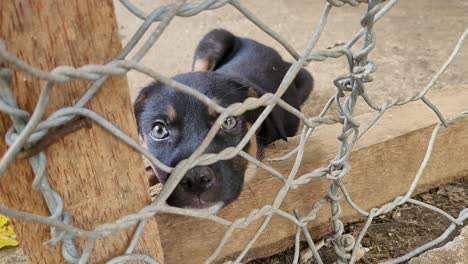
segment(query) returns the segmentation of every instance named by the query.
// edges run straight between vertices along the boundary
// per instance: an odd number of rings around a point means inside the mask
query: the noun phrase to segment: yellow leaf
[[[14,232],[13,228],[8,222],[8,218],[2,215],[0,215],[0,248],[7,246],[16,246],[18,245],[18,241],[16,239],[16,235]]]
[[[7,217],[0,214],[0,227],[5,225],[6,223],[7,225],[8,219]]]

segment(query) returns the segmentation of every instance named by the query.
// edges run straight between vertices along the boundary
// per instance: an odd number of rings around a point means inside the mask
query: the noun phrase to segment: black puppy
[[[242,102],[249,97],[259,97],[266,93],[275,93],[291,64],[284,61],[276,51],[253,40],[237,37],[225,30],[217,29],[208,33],[201,41],[196,49],[191,73],[176,75],[173,79],[203,93],[224,107],[237,102]],[[193,97],[156,82],[144,88],[135,101],[134,108],[140,134],[146,143],[148,150],[157,158],[168,166],[176,166],[178,162],[189,157],[197,148],[205,137],[219,114]],[[188,171],[167,201],[169,205],[186,208],[205,209],[215,212],[238,197],[245,182],[255,175],[255,167],[239,156],[228,160],[220,161],[208,166],[198,166]],[[296,134],[300,119],[279,107],[275,107],[243,150],[260,160],[265,146],[278,139],[285,139]],[[205,153],[217,153],[229,147],[235,147],[243,137],[264,108],[259,108],[240,115],[228,117],[216,136],[207,149]],[[298,110],[312,91],[313,79],[306,69],[302,69],[281,98]],[[153,166],[159,181],[164,184],[170,175]]]

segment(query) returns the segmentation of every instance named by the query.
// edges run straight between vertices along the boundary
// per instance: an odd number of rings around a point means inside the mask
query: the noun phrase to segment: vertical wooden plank
[[[73,223],[78,227],[90,229],[101,223],[109,223],[127,214],[136,212],[149,202],[149,189],[140,155],[95,124],[92,129],[84,129],[61,140],[47,149],[49,179],[53,188],[63,196],[66,208],[73,217]],[[121,48],[112,0],[89,0],[83,1],[37,0],[33,1],[20,0],[16,1],[2,1],[0,12],[0,37],[5,40],[8,50],[16,56],[34,66],[47,71],[61,65],[71,65],[77,67],[89,64],[105,63],[114,58]],[[31,189],[33,174],[26,160],[17,160],[10,167],[0,183],[0,203],[4,206],[42,215],[48,215],[46,207],[41,195]],[[111,77],[87,106],[107,119],[132,137],[137,138],[126,77]],[[31,263],[62,263],[61,248],[45,249],[41,244],[50,238],[48,226],[12,219],[24,251]],[[32,111],[44,82],[18,71],[10,65],[6,65],[14,71],[12,86],[20,108]],[[98,241],[90,262],[99,263],[124,253],[134,229],[132,228]],[[91,83],[86,81],[74,81],[69,83],[56,85],[49,102],[48,113],[63,107],[72,105]],[[144,234],[140,240],[135,252],[147,254],[160,261],[163,257],[156,221],[152,218],[146,226]],[[3,137],[11,123],[7,115],[0,114],[0,131]],[[2,139],[0,146],[1,152],[5,154],[6,146]],[[84,246],[84,241],[79,241],[80,248]]]

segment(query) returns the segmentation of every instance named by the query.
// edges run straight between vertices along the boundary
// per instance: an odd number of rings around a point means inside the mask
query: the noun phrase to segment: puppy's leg
[[[203,38],[199,43],[196,49],[192,66],[192,71],[212,71],[218,68],[223,64],[228,61],[231,57],[236,51],[238,46],[239,41],[236,36],[229,32],[225,30],[219,29],[215,29],[206,34]]]

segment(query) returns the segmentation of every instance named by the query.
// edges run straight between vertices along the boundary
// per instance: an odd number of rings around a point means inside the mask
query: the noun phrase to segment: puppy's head
[[[168,166],[175,167],[180,161],[189,157],[199,146],[206,136],[219,114],[200,101],[191,96],[159,83],[154,83],[142,89],[134,105],[139,133],[145,141],[148,149],[155,157]],[[254,174],[253,167],[243,158],[236,156],[232,159],[219,161],[211,165],[195,167],[188,171],[167,201],[172,206],[197,209],[210,208],[216,211],[238,197],[246,178]],[[248,97],[255,96],[256,92],[250,87],[220,74],[212,72],[194,72],[176,76],[174,79],[199,91],[224,106],[243,101]],[[237,146],[248,130],[251,124],[255,119],[255,111],[249,111],[242,115],[228,117],[204,153],[218,153],[227,148]],[[254,135],[244,149],[248,153],[255,158],[258,154],[256,138]],[[159,181],[163,184],[168,180],[169,174],[153,166]]]

